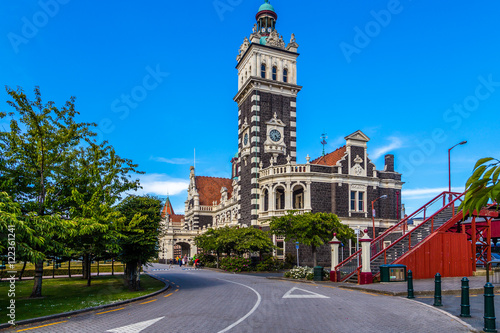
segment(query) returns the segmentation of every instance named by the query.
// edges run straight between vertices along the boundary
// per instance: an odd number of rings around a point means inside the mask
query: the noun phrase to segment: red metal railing
[[[372,255],[371,261],[383,255],[384,257],[384,263],[387,263],[387,250],[393,247],[408,235],[409,250],[412,246],[411,232],[431,222],[431,233],[434,228],[434,217],[448,207],[455,204],[456,200],[463,196],[463,194],[452,192],[443,192],[434,198],[410,215],[406,217],[398,223],[387,230],[372,241],[370,246]],[[356,273],[361,267],[361,249],[360,249],[347,258],[333,269],[338,272],[338,281],[344,281]],[[408,221],[415,219],[421,215],[424,220],[420,224],[409,232],[407,232]],[[398,237],[394,242],[394,235],[401,232],[404,236]],[[384,242],[390,241],[390,245],[384,248]],[[446,205],[447,198],[454,199]],[[439,204],[437,209],[435,204]],[[454,208],[453,209],[453,215],[455,215]],[[431,217],[427,217],[430,212]],[[396,259],[390,258],[392,261]],[[441,199],[443,200],[441,205]]]

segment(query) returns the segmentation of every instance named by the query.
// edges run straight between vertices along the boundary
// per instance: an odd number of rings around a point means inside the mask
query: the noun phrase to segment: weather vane
[[[327,135],[327,133],[323,133],[321,136],[322,141],[321,142],[322,146],[323,144],[323,150],[322,155],[325,156],[325,147],[327,143],[326,139],[328,138]]]

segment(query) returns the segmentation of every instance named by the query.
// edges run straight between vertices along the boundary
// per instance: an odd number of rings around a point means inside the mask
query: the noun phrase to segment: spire
[[[174,210],[168,196],[167,197],[167,198],[163,209],[161,215],[162,218],[165,218],[167,214],[168,215],[172,216],[175,215]]]
[[[258,32],[263,36],[268,36],[274,31],[276,26],[277,16],[273,6],[270,4],[268,0],[265,0],[265,3],[260,6],[257,15],[256,14]]]

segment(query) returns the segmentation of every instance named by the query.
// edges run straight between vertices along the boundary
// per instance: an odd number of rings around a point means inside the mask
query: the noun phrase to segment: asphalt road
[[[225,332],[415,332],[469,332],[468,326],[455,317],[425,304],[400,297],[387,296],[323,285],[306,284],[276,280],[269,280],[262,276],[220,273],[207,270],[182,270],[177,266],[165,271],[166,265],[155,265],[149,272],[173,286],[169,291],[152,298],[99,312],[92,312],[68,318],[18,327],[6,331],[13,332],[113,332],[117,333],[194,332],[198,333]]]

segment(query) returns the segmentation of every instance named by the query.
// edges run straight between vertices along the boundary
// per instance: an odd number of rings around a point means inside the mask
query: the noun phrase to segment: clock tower
[[[269,1],[265,0],[264,4],[260,6],[252,33],[249,37],[245,37],[237,56],[238,84],[238,92],[234,98],[238,106],[238,176],[238,181],[239,222],[248,225],[257,225],[259,210],[259,170],[271,166],[277,166],[296,162],[296,96],[302,87],[297,85],[297,74],[296,65],[298,45],[293,34],[287,46],[282,37],[276,30],[276,24],[278,16]]]

